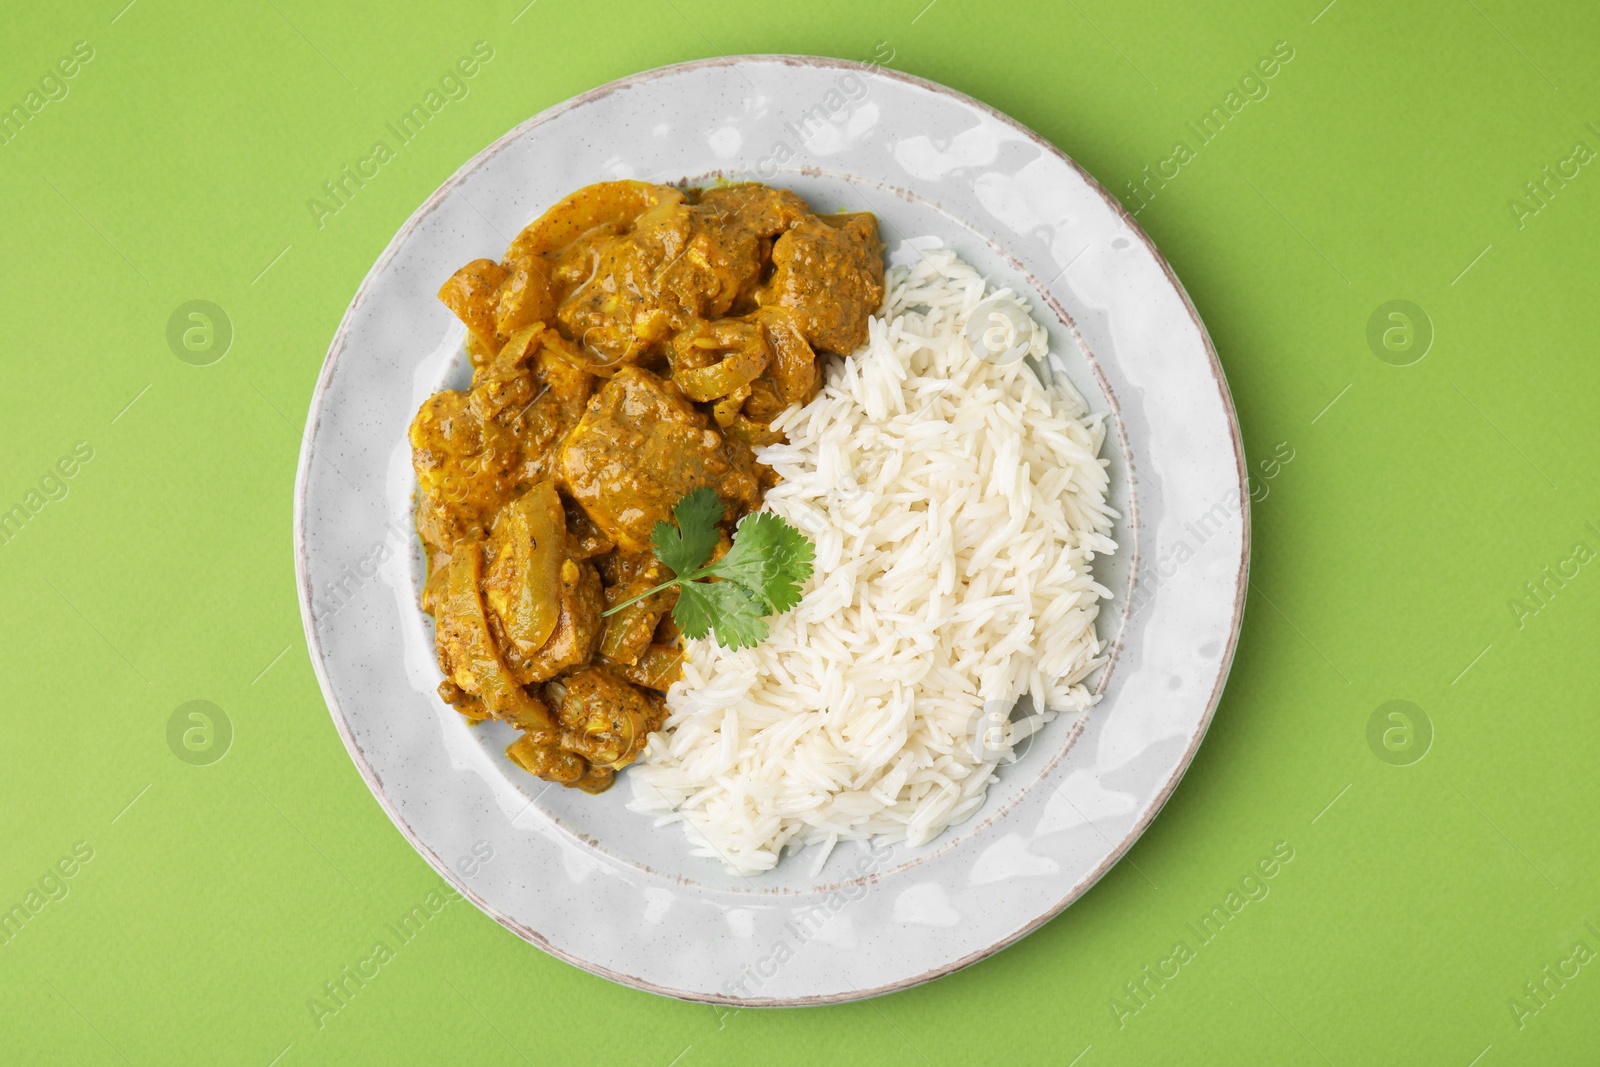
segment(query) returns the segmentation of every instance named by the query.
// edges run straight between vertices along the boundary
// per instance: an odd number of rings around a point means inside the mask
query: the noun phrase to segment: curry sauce
[[[651,531],[692,488],[711,487],[724,504],[722,549],[736,521],[757,508],[775,476],[755,459],[753,448],[783,439],[769,427],[779,413],[816,395],[821,356],[849,354],[866,339],[868,318],[884,300],[883,249],[872,214],[815,215],[796,193],[749,182],[698,190],[624,180],[588,186],[562,200],[518,235],[501,261],[477,259],[455,272],[438,296],[466,325],[474,378],[468,391],[443,390],[424,401],[409,430],[419,488],[415,521],[429,560],[421,607],[435,618],[441,697],[471,721],[502,720],[522,730],[507,755],[533,775],[591,792],[604,791],[666,718],[664,692],[679,675],[684,643],[670,616],[677,589],[662,590],[604,618],[601,614],[672,577],[650,550]]]

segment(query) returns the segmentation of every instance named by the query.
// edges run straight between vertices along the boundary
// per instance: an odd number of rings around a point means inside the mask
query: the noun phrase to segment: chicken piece
[[[546,476],[558,441],[579,421],[595,380],[583,369],[571,345],[552,330],[529,328],[506,341],[491,361],[477,368],[470,393],[448,390],[430,396],[420,408],[409,430],[419,488],[417,516],[419,534],[430,549],[446,549],[471,533],[488,529],[498,508],[520,489]]]
[[[799,326],[797,313],[789,308],[769,305],[738,321],[749,329],[758,329],[772,355],[758,376],[724,395],[712,406],[713,418],[729,437],[754,448],[781,440],[783,435],[770,431],[770,423],[790,405],[807,403],[820,389],[820,375],[814,353]],[[735,353],[730,353],[721,363],[704,371],[687,371],[674,375],[691,399],[699,399],[690,388],[701,388],[703,376],[728,374],[734,366]],[[730,325],[733,320],[724,320],[716,326]]]
[[[604,655],[597,656],[596,663],[609,669],[621,677],[639,686],[664,692],[682,677],[683,650],[673,645],[663,644],[650,644],[643,652],[635,663],[621,663],[607,659]]]
[[[482,419],[472,409],[469,394],[447,389],[428,398],[421,406],[408,431],[419,488],[416,517],[419,535],[430,549],[447,549],[466,537],[487,527],[500,504],[511,494],[522,477],[524,454],[517,436],[495,422]]]
[[[670,612],[661,619],[653,639],[654,644],[676,647],[682,647],[683,635],[681,629]]]
[[[732,444],[738,444],[750,451],[786,440],[785,435],[771,429],[767,422],[754,420],[741,412],[734,415],[725,429],[726,438]],[[779,478],[768,469],[762,466],[759,470],[763,491],[777,484]]]
[[[618,769],[632,762],[643,749],[651,732],[658,730],[666,716],[665,702],[658,693],[641,689],[602,667],[592,666],[573,672],[544,688],[556,711],[561,730],[561,747],[579,753],[590,764]]]
[[[553,473],[560,443],[580,419],[594,390],[596,378],[584,369],[573,345],[551,329],[543,332],[533,363],[534,378],[541,385],[532,402],[523,409],[519,418],[521,438],[526,459],[523,474],[528,479],[543,478]]]
[[[509,338],[491,362],[476,369],[473,381],[474,410],[483,420],[496,419],[509,408],[519,411],[548,393],[575,422],[593,391],[594,380],[574,347],[554,330],[538,323],[519,331]]]
[[[651,595],[635,602],[606,618],[598,654],[614,663],[633,665],[650,645],[661,618],[676,604],[678,593],[675,587]],[[612,554],[601,573],[608,583],[605,592],[607,608],[623,603],[671,579],[673,575],[652,553],[634,554]]]
[[[458,316],[482,345],[492,352],[498,349],[502,339],[496,328],[496,309],[501,287],[508,277],[508,271],[489,259],[477,259],[458,270],[439,290],[437,297]]]
[[[853,353],[867,338],[867,320],[881,305],[884,295],[883,247],[878,235],[875,217],[868,212],[822,218],[810,217],[798,223],[778,237],[772,248],[773,276],[758,298],[762,305],[793,309],[800,330],[813,348],[842,355]]]
[[[517,477],[518,484],[527,484],[547,476],[556,445],[578,421],[593,390],[595,378],[584,369],[574,347],[554,330],[537,324],[512,335],[490,363],[478,369],[471,392],[471,409],[483,421],[502,425],[515,440],[521,462]]]
[[[480,589],[483,575],[483,545],[475,536],[458,545],[451,558],[447,588],[438,609],[435,644],[438,664],[446,676],[461,692],[478,698],[491,717],[528,728],[552,728],[548,710],[542,702],[528,694],[509,672],[490,629]]]
[[[469,396],[473,413],[483,422],[495,421],[508,422],[536,397],[539,388],[530,365],[538,351],[543,327],[535,326],[521,331],[503,345],[493,359],[475,370]]]
[[[650,282],[666,261],[667,255],[660,247],[647,247],[627,238],[616,238],[596,246],[593,265],[586,278],[560,305],[555,316],[567,334],[589,354],[591,366],[600,374],[614,373],[617,368],[637,363],[651,347],[671,330],[666,318],[655,305],[653,287]]]
[[[641,551],[617,550],[596,562],[606,588],[637,585],[640,591],[656,583],[640,584],[646,573],[661,565],[651,549]]]
[[[512,244],[513,253],[544,248],[557,263],[555,320],[583,350],[598,373],[635,361],[667,331],[663,317],[654,310],[655,279],[660,271],[682,248],[666,246],[661,239],[677,233],[686,195],[674,187],[629,181],[594,184],[569,196],[529,228]],[[629,236],[639,225],[653,232],[665,223],[666,229],[646,243]]]
[[[740,301],[753,305],[770,244],[746,224],[742,216],[724,207],[697,205],[664,197],[635,220],[629,232],[593,246],[593,268],[560,305],[556,316],[573,338],[607,365],[637,364],[671,334],[700,319],[723,317]]]
[[[569,552],[572,558],[579,561],[601,559],[614,551],[615,545],[594,523],[580,505],[570,499],[563,497],[567,523]]]
[[[533,653],[527,653],[513,644],[503,646],[506,663],[517,680],[523,684],[532,684],[549,680],[567,669],[587,662],[594,654],[603,626],[604,597],[599,575],[592,564],[574,561],[570,557],[562,562],[560,571],[559,614],[549,639]]]
[[[569,294],[594,274],[596,250],[630,229],[639,216],[657,206],[683,203],[686,194],[676,188],[635,181],[618,181],[590,185],[564,198],[523,230],[508,248],[489,312],[494,333],[502,340],[535,323],[556,324],[557,310]]]
[[[682,216],[687,222],[687,231],[681,232],[682,251],[671,259],[656,280],[659,305],[668,310],[673,327],[679,329],[694,319],[716,319],[727,315],[742,302],[754,307],[754,297],[770,255],[771,243],[751,226],[751,219],[717,204],[700,204],[685,209]],[[651,233],[643,228],[641,219],[641,240],[651,240]]]
[[[791,404],[804,404],[814,397],[820,386],[820,376],[815,355],[792,311],[777,307],[762,309],[751,317],[760,323],[775,353],[775,359],[760,381],[771,383],[777,401],[786,407]],[[761,421],[770,421],[770,415],[764,418],[747,405],[746,412]]]
[[[591,666],[573,672],[545,686],[545,693],[560,710],[550,725],[530,728],[506,749],[507,756],[530,773],[546,780],[593,793],[604,792],[614,781],[616,770],[632,762],[646,745],[649,734],[660,727],[667,713],[662,696],[637,687],[607,669]],[[658,657],[651,664],[660,674],[667,666]]]
[[[759,487],[753,456],[744,444],[725,440],[696,409],[660,379],[642,368],[628,368],[619,373],[592,399],[584,415],[561,448],[557,469],[563,485],[605,535],[625,551],[642,552],[649,546],[654,523],[670,519],[671,508],[692,488],[707,486],[715,490],[724,502],[729,521],[759,505]]]
[[[506,264],[510,271],[498,290],[493,311],[495,331],[500,337],[507,338],[530,325],[552,321],[557,302],[557,265],[543,256],[529,256]]]
[[[772,188],[759,183],[745,182],[714,187],[701,192],[698,204],[721,214],[731,214],[746,228],[759,237],[773,237],[788,229],[810,214],[810,208],[799,195],[789,190]]]

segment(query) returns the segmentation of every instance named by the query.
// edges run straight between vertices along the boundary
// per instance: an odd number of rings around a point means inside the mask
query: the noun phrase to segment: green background
[[[746,5],[677,0],[616,4],[507,0],[451,15],[439,3],[9,4],[0,41],[0,103],[9,109],[82,39],[95,54],[0,152],[4,390],[2,510],[64,485],[0,551],[5,729],[0,910],[20,904],[76,845],[93,855],[0,950],[0,1063],[545,1063],[971,1063],[1554,1064],[1600,1056],[1600,963],[1565,962],[1600,950],[1595,701],[1600,500],[1594,479],[1599,168],[1591,162],[1534,201],[1523,185],[1600,141],[1600,17],[1593,5],[1454,2],[980,4],[974,0]],[[292,579],[290,495],[308,400],[330,338],[362,276],[409,213],[474,152],[542,108],[634,71],[718,53],[805,52],[869,59],[964,90],[1042,132],[1118,193],[1160,161],[1281,40],[1295,56],[1138,215],[1194,297],[1226,366],[1253,464],[1259,465],[1252,591],[1234,671],[1206,742],[1167,809],[1121,864],[1069,911],[1010,950],[935,984],[869,1002],[808,1010],[724,1012],[619,988],[540,953],[465,904],[452,904],[320,1030],[305,1003],[440,883],[379,810],[336,737],[308,661]],[[495,57],[425,130],[320,229],[306,203],[481,39]],[[1295,855],[1220,936],[1143,1004],[1125,991],[1281,841]],[[168,348],[168,316],[196,298],[223,307],[235,334],[225,359],[194,367]],[[1419,305],[1436,334],[1421,362],[1396,367],[1368,345],[1368,318],[1391,299]],[[234,727],[226,758],[202,767],[177,759],[166,725],[188,700],[214,701]],[[1415,704],[1406,730],[1369,742],[1368,720],[1391,699]],[[94,455],[59,484],[45,476],[82,441]]]

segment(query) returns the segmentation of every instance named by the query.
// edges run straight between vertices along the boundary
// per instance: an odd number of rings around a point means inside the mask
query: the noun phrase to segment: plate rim
[[[1237,653],[1249,585],[1252,527],[1246,458],[1236,406],[1213,341],[1185,287],[1155,243],[1114,195],[1069,155],[1040,134],[996,108],[949,86],[876,64],[823,56],[783,53],[752,53],[704,58],[655,67],[616,79],[556,103],[520,122],[465,161],[412,212],[367,271],[346,309],[325,355],[308,406],[293,490],[293,549],[297,596],[310,660],[327,708],[349,756],[379,805],[407,841],[450,886],[496,922],[552,956],[594,975],[643,991],[690,1002],[753,1008],[813,1006],[862,1000],[910,988],[946,976],[1004,950],[1040,928],[1082,897],[1126,855],[1164,808],[1190,766],[1213,720]],[[486,902],[422,841],[397,810],[360,747],[324,669],[324,656],[312,611],[313,598],[306,545],[306,509],[308,481],[323,404],[341,356],[345,353],[355,316],[373,285],[415,230],[468,175],[527,132],[587,103],[668,75],[755,62],[851,71],[898,81],[954,100],[998,120],[1073,170],[1151,254],[1199,333],[1227,423],[1240,493],[1240,558],[1228,634],[1214,685],[1198,725],[1167,780],[1157,791],[1145,814],[1067,894],[1014,931],[983,948],[913,976],[869,988],[811,996],[753,998],[672,988],[574,956]],[[1075,332],[1075,321],[1057,306]],[[1130,578],[1137,584],[1137,560]],[[1040,294],[1056,304],[1047,290]]]

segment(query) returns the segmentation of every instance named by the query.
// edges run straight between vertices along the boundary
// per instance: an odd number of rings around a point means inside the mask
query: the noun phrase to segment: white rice
[[[1082,710],[1097,699],[1082,683],[1104,659],[1094,625],[1106,591],[1090,574],[1095,554],[1112,552],[1101,415],[1090,416],[1062,375],[1047,393],[1026,361],[993,361],[976,356],[963,331],[980,301],[1015,324],[1003,333],[1038,359],[1046,355],[1046,334],[1009,289],[988,294],[982,277],[948,251],[934,251],[889,272],[885,308],[871,320],[869,342],[849,359],[830,361],[821,394],[777,421],[790,440],[757,453],[783,477],[764,504],[806,532],[816,543],[815,570],[799,608],[770,621],[771,637],[754,649],[726,652],[710,638],[690,644],[683,678],[668,694],[670,716],[628,778],[635,794],[629,808],[683,824],[695,855],[722,861],[731,873],[752,874],[774,868],[783,850],[818,844],[816,868],[837,841],[879,835],[919,846],[977,810],[1008,748],[1067,708]],[[996,730],[993,724],[1026,694],[1041,711]]]

